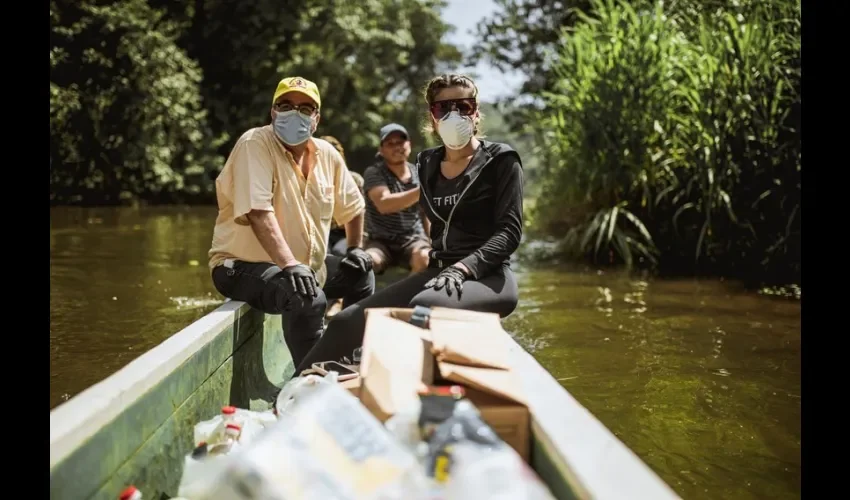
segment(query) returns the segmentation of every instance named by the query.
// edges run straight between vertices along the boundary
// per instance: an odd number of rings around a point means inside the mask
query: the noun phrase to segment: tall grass
[[[778,271],[799,277],[801,139],[800,134],[800,0],[713,3],[686,1],[671,4],[643,1],[593,0],[593,16],[583,14],[576,27],[563,33],[554,68],[559,80],[555,90],[543,95],[548,108],[537,117],[538,140],[544,155],[544,182],[532,216],[539,230],[562,235],[563,251],[578,256],[679,269],[706,266],[723,273],[757,269],[764,275]]]

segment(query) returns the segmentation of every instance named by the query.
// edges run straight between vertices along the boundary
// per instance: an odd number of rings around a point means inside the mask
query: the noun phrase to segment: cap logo
[[[297,87],[306,88],[306,84],[305,83],[302,79],[298,78],[297,78],[292,81],[291,86],[293,87]]]

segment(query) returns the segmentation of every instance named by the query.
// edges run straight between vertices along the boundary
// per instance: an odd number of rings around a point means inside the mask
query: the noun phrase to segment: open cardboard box
[[[419,390],[431,385],[445,385],[458,384],[465,388],[467,396],[481,413],[483,419],[504,441],[515,449],[526,462],[530,454],[530,417],[517,372],[513,368],[510,358],[508,334],[502,329],[498,315],[442,308],[432,308],[427,330],[408,323],[413,310],[397,308],[374,308],[365,310],[367,315],[360,372],[360,400],[382,423],[409,404],[415,404]]]
[[[351,393],[356,397],[359,397],[360,390],[361,384],[361,377],[359,374],[357,377],[340,382],[339,381],[339,385],[347,390]],[[347,365],[353,369],[357,370],[360,368],[356,365]]]

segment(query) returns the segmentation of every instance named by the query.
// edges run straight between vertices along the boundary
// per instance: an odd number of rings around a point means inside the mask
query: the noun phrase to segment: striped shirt
[[[386,186],[392,194],[399,193],[415,188],[420,184],[416,165],[407,162],[411,175],[410,181],[405,183],[398,179],[389,169],[381,158],[377,163],[366,168],[364,172],[364,190],[366,205],[365,230],[370,239],[395,240],[404,239],[415,234],[425,234],[418,203],[393,214],[381,214],[377,209],[368,194],[371,189],[381,186]]]

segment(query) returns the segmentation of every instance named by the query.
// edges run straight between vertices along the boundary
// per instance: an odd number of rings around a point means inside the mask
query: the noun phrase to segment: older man
[[[345,307],[371,295],[375,285],[371,258],[362,248],[364,217],[364,199],[337,150],[327,141],[312,137],[320,120],[321,97],[316,85],[300,76],[281,79],[274,93],[271,111],[272,124],[250,129],[239,138],[216,182],[218,209],[209,261],[214,286],[223,296],[242,301],[266,313],[284,315],[285,341],[297,365],[321,336],[327,299],[343,298]],[[347,248],[344,258],[328,254],[327,239],[332,219],[345,228]]]

